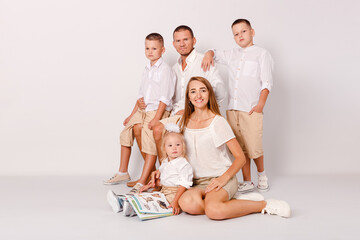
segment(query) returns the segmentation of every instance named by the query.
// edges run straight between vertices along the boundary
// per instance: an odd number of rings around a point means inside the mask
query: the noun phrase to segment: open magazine
[[[156,218],[171,216],[173,215],[173,209],[171,208],[168,209],[169,204],[165,197],[164,193],[158,192],[145,192],[132,195],[127,194],[120,197],[125,201],[129,201],[129,202],[138,216],[142,220],[148,220]]]

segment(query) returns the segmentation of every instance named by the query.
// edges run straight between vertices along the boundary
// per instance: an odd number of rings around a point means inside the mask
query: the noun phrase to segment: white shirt
[[[189,55],[186,60],[187,65],[183,72],[182,67],[182,63],[181,56],[175,64],[174,63],[173,69],[177,77],[176,87],[175,91],[174,100],[174,108],[172,114],[173,116],[179,111],[184,109],[185,103],[185,93],[188,82],[190,78],[196,76],[200,76],[206,78],[211,84],[214,90],[218,104],[220,104],[225,99],[226,95],[226,90],[223,82],[220,77],[219,73],[216,67],[212,67],[209,71],[205,72],[202,70],[201,65],[204,55],[199,53],[194,49]]]
[[[193,170],[191,166],[184,157],[179,157],[170,161],[169,162],[168,158],[164,159],[161,164],[159,168],[160,174],[160,181],[161,185],[171,187],[183,186],[188,189],[192,185],[193,177]]]
[[[147,106],[146,107],[145,111],[150,111],[157,110],[159,106],[160,101],[167,105],[166,108],[167,111],[171,111],[172,107],[172,98],[174,94],[176,81],[176,77],[170,66],[164,62],[161,57],[152,67],[150,63],[145,67],[138,96],[137,100],[138,99],[144,97],[144,101]]]
[[[273,59],[268,51],[260,47],[254,45],[246,48],[240,48],[224,51],[214,50],[214,60],[219,63],[226,64],[228,68],[229,76],[229,100],[228,109],[232,109],[242,111],[249,112],[252,108],[258,104],[261,91],[266,88],[271,91],[273,83],[272,73],[273,69]]]
[[[226,142],[236,137],[235,136],[228,122],[222,116],[216,115],[208,127],[199,129],[193,129],[185,128],[184,135],[189,163],[193,167],[195,179],[206,177],[217,177],[225,173],[232,164],[226,149]]]

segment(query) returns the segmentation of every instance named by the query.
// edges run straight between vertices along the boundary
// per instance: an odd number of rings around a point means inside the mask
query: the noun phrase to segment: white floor
[[[289,220],[274,216],[255,214],[239,218],[222,221],[213,221],[204,216],[191,216],[187,214],[142,222],[136,217],[129,218],[113,213],[106,201],[106,193],[109,187],[102,185],[102,177],[0,177],[1,196],[0,201],[0,239],[132,239],[202,239],[324,239],[360,239],[360,186],[360,176],[338,175],[340,176],[302,176],[272,177],[271,182],[271,188],[269,192],[263,195],[267,198],[276,198],[288,201],[292,208],[292,216]],[[123,184],[111,187],[116,192],[121,193],[129,190]]]

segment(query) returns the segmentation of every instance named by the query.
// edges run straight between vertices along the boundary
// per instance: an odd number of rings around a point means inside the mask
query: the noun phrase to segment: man
[[[173,31],[173,45],[180,56],[177,62],[172,66],[177,78],[174,97],[173,98],[173,109],[171,115],[171,117],[162,119],[161,121],[157,122],[153,128],[153,133],[157,149],[159,161],[162,159],[161,152],[161,144],[164,131],[164,125],[167,123],[177,123],[183,114],[184,110],[185,97],[187,84],[190,78],[194,76],[200,76],[206,78],[211,84],[215,92],[217,102],[220,104],[225,100],[226,92],[224,84],[220,77],[219,73],[216,67],[211,67],[209,71],[204,72],[201,65],[204,55],[196,51],[194,47],[196,43],[196,39],[191,28],[185,25],[180,25]],[[132,182],[128,182],[127,186],[131,187],[135,185],[137,181]],[[139,108],[145,108],[146,104],[141,104]]]

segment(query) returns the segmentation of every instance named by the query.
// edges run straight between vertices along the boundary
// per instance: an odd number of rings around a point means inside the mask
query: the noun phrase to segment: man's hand
[[[181,110],[177,112],[176,115],[183,115],[184,114],[184,110]]]

